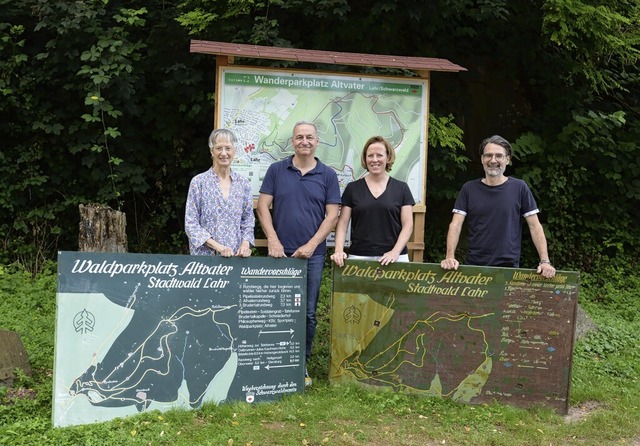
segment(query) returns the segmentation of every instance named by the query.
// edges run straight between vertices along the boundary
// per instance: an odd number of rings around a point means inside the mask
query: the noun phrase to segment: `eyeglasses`
[[[220,152],[224,151],[228,152],[232,152],[234,149],[234,147],[232,146],[225,145],[223,146],[214,146],[213,150],[220,153]]]
[[[482,156],[484,160],[488,161],[495,157],[495,158],[497,161],[501,161],[506,158],[506,155],[502,153],[490,154],[492,153],[486,153],[482,155]]]

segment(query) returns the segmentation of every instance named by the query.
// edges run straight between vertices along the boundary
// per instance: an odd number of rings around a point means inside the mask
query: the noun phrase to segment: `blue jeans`
[[[317,322],[316,315],[317,304],[319,299],[320,287],[322,279],[322,275],[325,259],[325,254],[320,255],[314,255],[307,260],[307,304],[306,327],[306,360],[308,361],[311,355],[312,345],[315,334]]]

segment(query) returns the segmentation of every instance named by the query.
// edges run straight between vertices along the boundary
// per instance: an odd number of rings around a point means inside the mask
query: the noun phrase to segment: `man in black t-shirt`
[[[448,270],[457,269],[459,264],[455,254],[464,221],[467,220],[468,236],[468,250],[465,263],[472,265],[508,267],[519,267],[521,248],[521,223],[520,218],[524,218],[529,228],[533,242],[540,259],[536,272],[547,278],[555,277],[555,269],[549,260],[546,237],[537,215],[539,210],[530,189],[524,181],[503,175],[511,159],[512,149],[508,141],[499,136],[495,135],[484,140],[480,146],[480,155],[485,174],[484,178],[470,181],[464,184],[454,205],[452,220],[448,229],[446,256],[441,262],[441,267]]]

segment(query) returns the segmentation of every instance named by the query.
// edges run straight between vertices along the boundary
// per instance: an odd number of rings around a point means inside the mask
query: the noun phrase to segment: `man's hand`
[[[311,257],[317,247],[317,245],[311,242],[309,242],[304,245],[299,247],[292,255],[292,257],[296,258],[307,259]]]
[[[555,275],[556,271],[554,267],[549,263],[540,263],[537,269],[537,273],[541,275],[545,278],[553,278]]]
[[[277,238],[273,238],[275,239],[268,239],[268,254],[269,256],[277,258],[286,257],[283,246]]]

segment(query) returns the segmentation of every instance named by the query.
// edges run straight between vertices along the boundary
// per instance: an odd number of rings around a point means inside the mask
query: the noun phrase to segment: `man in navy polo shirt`
[[[268,241],[268,254],[272,257],[290,257],[307,259],[307,316],[306,361],[310,358],[312,344],[316,328],[316,311],[326,251],[326,238],[337,222],[341,197],[336,173],[314,156],[319,143],[316,124],[306,121],[300,121],[294,125],[292,141],[295,154],[270,165],[262,184],[257,205],[257,212],[260,223]],[[310,386],[311,380],[306,372],[305,384]],[[273,216],[269,211],[273,205]]]

